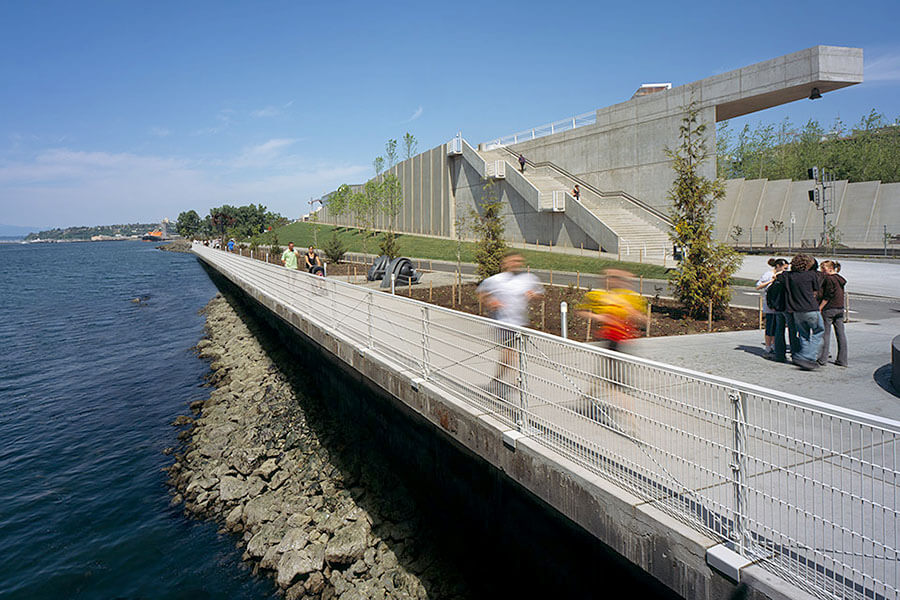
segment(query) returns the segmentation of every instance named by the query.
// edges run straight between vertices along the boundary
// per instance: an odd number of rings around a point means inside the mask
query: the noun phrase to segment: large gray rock
[[[287,531],[287,532],[277,548],[278,552],[285,553],[290,551],[303,549],[306,545],[308,541],[306,532],[302,529],[294,528]]]
[[[246,496],[248,490],[246,482],[241,480],[236,477],[226,476],[220,479],[219,489],[220,493],[220,499],[224,501],[229,501],[238,500]]]
[[[278,564],[277,571],[277,582],[280,587],[285,588],[289,587],[298,577],[322,570],[324,563],[325,549],[323,545],[315,544],[301,550],[290,551],[284,554]]]
[[[244,507],[243,517],[248,526],[253,526],[257,524],[274,520],[279,513],[273,504],[273,499],[267,495],[263,495],[250,499]]]
[[[357,521],[337,530],[327,545],[325,557],[329,563],[340,564],[351,564],[363,557],[368,545],[368,536],[369,532],[367,524],[363,521]]]

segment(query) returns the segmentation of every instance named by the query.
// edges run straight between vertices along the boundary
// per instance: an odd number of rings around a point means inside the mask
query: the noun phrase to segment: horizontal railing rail
[[[571,117],[512,134],[492,140],[483,144],[484,149],[489,150],[500,147],[542,137],[596,123],[596,110]]]
[[[589,469],[802,588],[822,598],[898,598],[900,516],[900,422],[772,390],[619,353],[331,279],[326,279],[197,245],[194,252],[238,285],[251,286],[338,338],[389,361],[410,378],[424,380]]]

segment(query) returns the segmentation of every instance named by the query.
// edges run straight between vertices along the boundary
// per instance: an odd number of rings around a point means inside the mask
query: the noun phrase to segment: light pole
[[[827,236],[827,214],[832,212],[834,192],[834,174],[826,172],[825,168],[814,167],[808,168],[808,177],[814,181],[814,188],[808,191],[809,200],[815,204],[816,208],[822,210],[823,217],[822,246],[826,246]]]

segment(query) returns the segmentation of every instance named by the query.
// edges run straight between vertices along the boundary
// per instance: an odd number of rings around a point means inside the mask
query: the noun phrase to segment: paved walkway
[[[806,372],[791,364],[783,364],[763,359],[762,331],[746,331],[640,339],[633,342],[636,355],[706,373],[742,381],[889,418],[900,421],[900,394],[891,391],[889,366],[891,358],[890,340],[900,332],[900,317],[878,321],[856,322],[847,325],[850,367],[838,367],[830,363],[814,372]],[[836,354],[836,346],[832,335],[832,352]]]

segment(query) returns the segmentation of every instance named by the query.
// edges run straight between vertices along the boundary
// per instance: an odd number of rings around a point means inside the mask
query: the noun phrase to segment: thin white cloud
[[[150,135],[157,137],[167,137],[173,133],[167,128],[155,126],[150,128]]]
[[[287,109],[293,105],[294,101],[292,100],[280,106],[270,105],[263,108],[251,111],[251,116],[257,118],[261,118],[274,117],[282,114]]]
[[[867,82],[893,82],[900,81],[900,52],[894,52],[875,56],[870,60],[865,58],[864,71],[864,80]]]
[[[227,109],[221,109],[215,116],[215,120],[220,123],[217,125],[198,129],[192,132],[192,135],[196,136],[203,135],[215,135],[227,129],[233,122],[233,118],[236,113],[236,110],[225,108]]]
[[[415,120],[421,117],[424,111],[423,112],[423,107],[420,105],[406,122],[410,122]]]

